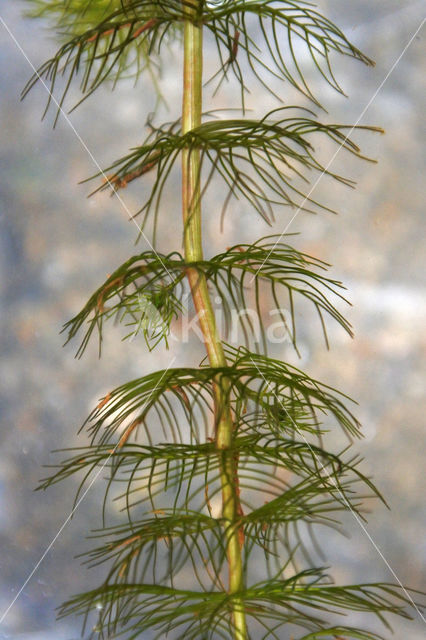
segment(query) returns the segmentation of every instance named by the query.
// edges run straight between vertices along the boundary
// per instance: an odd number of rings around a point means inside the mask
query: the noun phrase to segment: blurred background
[[[45,492],[33,492],[48,465],[58,459],[51,450],[85,444],[76,431],[101,396],[120,383],[153,370],[167,367],[174,355],[178,364],[195,365],[203,358],[202,346],[193,338],[190,349],[173,342],[169,351],[162,347],[150,354],[142,341],[122,342],[123,328],[107,325],[102,361],[98,360],[95,340],[81,360],[74,360],[77,342],[64,348],[60,330],[112,270],[131,255],[148,247],[142,238],[134,248],[137,232],[119,201],[104,194],[86,200],[91,187],[77,183],[97,171],[90,156],[64,118],[52,132],[52,113],[41,123],[47,92],[39,85],[22,104],[18,95],[33,71],[4,26],[0,22],[0,136],[0,255],[1,353],[0,394],[1,430],[0,469],[0,618],[71,511],[76,486],[72,479]],[[418,33],[360,122],[384,127],[386,135],[355,135],[366,154],[379,160],[376,166],[339,154],[331,168],[358,181],[355,191],[322,180],[314,192],[318,199],[339,210],[340,216],[299,214],[288,231],[300,233],[294,241],[298,248],[333,264],[332,275],[345,283],[353,307],[345,310],[356,332],[353,341],[329,323],[330,351],[326,351],[318,325],[309,309],[301,310],[301,360],[284,344],[273,352],[356,399],[365,437],[356,447],[365,458],[364,471],[372,475],[391,506],[390,512],[378,503],[369,517],[368,533],[402,584],[425,590],[424,494],[425,332],[426,317],[423,196],[424,170],[424,29]],[[333,93],[315,76],[312,81],[327,110],[326,121],[355,123],[421,23],[423,3],[404,0],[342,2],[322,0],[318,7],[341,27],[354,43],[377,62],[373,70],[348,59],[335,59],[335,72],[349,98]],[[79,620],[55,621],[55,608],[69,596],[97,584],[104,571],[88,571],[73,557],[87,547],[86,534],[97,525],[103,482],[99,478],[0,626],[0,639],[71,640],[80,636]],[[103,168],[144,139],[146,118],[156,105],[150,81],[143,77],[136,87],[124,80],[113,93],[103,88],[71,115],[71,122],[96,160]],[[345,521],[348,537],[320,534],[337,582],[394,581],[393,574],[365,533],[349,513]],[[276,211],[276,223],[271,230],[241,203],[232,205],[220,232],[219,204],[211,188],[205,204],[205,251],[210,256],[235,243],[253,241],[270,233],[281,233],[294,213],[283,208]],[[3,0],[0,15],[35,67],[55,53],[55,38],[45,23],[24,18],[25,2]],[[158,247],[165,252],[182,249],[178,175],[173,176],[162,209]],[[156,122],[177,118],[180,105],[179,46],[166,55],[161,85],[170,109],[162,108]],[[413,622],[395,620],[395,637],[421,640],[425,627],[413,610]],[[135,212],[150,182],[137,181],[120,194],[130,212]],[[205,107],[235,107],[239,89],[230,82]],[[247,105],[260,114],[279,105],[256,86]],[[287,104],[305,104],[298,95],[286,87],[279,89]],[[206,74],[214,69],[211,56],[206,55]],[[320,149],[326,163],[334,150]]]

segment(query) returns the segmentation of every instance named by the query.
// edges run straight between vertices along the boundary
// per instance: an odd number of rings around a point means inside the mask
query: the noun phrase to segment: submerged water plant
[[[55,56],[43,64],[24,89],[23,96],[41,79],[52,91],[47,106],[61,113],[73,82],[79,82],[82,102],[104,84],[134,74],[156,89],[164,47],[177,46],[182,56],[183,105],[180,119],[157,127],[150,121],[145,141],[96,176],[96,190],[119,190],[150,173],[151,188],[138,210],[141,234],[151,219],[154,230],[153,245],[117,267],[64,329],[68,341],[80,334],[79,357],[96,334],[100,349],[106,322],[113,317],[130,327],[128,338],[143,334],[150,350],[167,340],[173,322],[189,312],[184,293],[187,282],[207,355],[200,366],[160,370],[122,384],[102,398],[84,424],[90,444],[71,452],[40,485],[43,489],[76,473],[83,474],[78,496],[99,468],[107,469],[103,526],[93,533],[98,543],[85,560],[92,565],[106,564],[105,579],[99,587],[71,598],[62,607],[59,615],[82,614],[89,637],[220,639],[380,639],[378,633],[338,622],[335,615],[353,611],[377,616],[389,629],[388,614],[409,617],[410,595],[398,586],[380,583],[339,586],[317,561],[315,530],[319,525],[340,529],[339,515],[349,509],[361,519],[366,496],[383,497],[360,468],[360,460],[350,446],[335,454],[325,445],[328,422],[341,428],[350,441],[360,436],[360,424],[349,408],[351,399],[297,368],[266,354],[270,337],[261,317],[268,299],[279,310],[279,320],[297,351],[296,305],[306,301],[318,317],[328,347],[327,323],[334,320],[351,336],[351,327],[335,303],[344,299],[344,286],[328,274],[329,265],[290,246],[291,236],[268,236],[252,243],[237,243],[215,257],[205,258],[202,247],[202,205],[208,189],[219,198],[218,223],[236,198],[269,224],[278,205],[313,212],[331,209],[313,197],[308,179],[322,174],[349,186],[353,182],[326,167],[316,151],[316,140],[324,139],[361,159],[365,159],[352,137],[354,126],[329,123],[304,106],[280,106],[258,119],[247,116],[246,104],[250,83],[280,99],[289,85],[320,111],[323,107],[309,80],[313,70],[336,91],[343,92],[333,72],[333,57],[341,53],[370,66],[374,63],[310,2],[290,0],[103,0],[31,1],[34,14],[55,19],[63,42]],[[183,252],[162,253],[157,222],[171,215],[164,203],[164,189],[174,169],[182,172]],[[233,81],[240,90],[233,106],[241,107],[241,118],[203,111],[203,94],[219,91],[225,81]],[[203,86],[203,37],[209,38],[209,56],[217,55],[217,70]],[[119,524],[107,525],[108,500],[120,501],[123,519]],[[245,344],[237,345],[225,334],[236,318],[243,332]],[[219,298],[226,321],[224,335],[218,330],[212,299]],[[259,325],[250,314],[233,313],[254,307]],[[374,126],[356,127],[379,132]]]

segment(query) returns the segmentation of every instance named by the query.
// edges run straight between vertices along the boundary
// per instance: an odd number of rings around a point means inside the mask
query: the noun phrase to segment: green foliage
[[[337,91],[343,92],[333,73],[330,56],[332,52],[347,55],[370,65],[374,63],[348,40],[338,27],[321,15],[310,2],[290,1],[283,2],[255,0],[247,1],[213,0],[198,6],[193,19],[208,30],[215,42],[219,60],[218,74],[225,80],[230,69],[241,87],[242,105],[248,88],[241,60],[244,56],[253,75],[271,94],[270,77],[287,81],[315,104],[322,106],[308,85],[301,60],[307,54],[324,80]],[[41,0],[26,0],[37,7],[32,14],[39,16],[53,16],[66,37],[66,42],[52,59],[46,62],[37,72],[50,83],[53,92],[59,71],[68,77],[60,102],[62,106],[73,78],[83,69],[80,87],[86,98],[108,79],[119,80],[131,65],[128,61],[129,54],[135,67],[134,72],[137,77],[161,52],[161,48],[170,33],[175,37],[186,15],[185,8],[192,6],[190,1],[170,0],[101,0],[95,3],[87,0],[68,0],[64,2]],[[24,96],[39,78],[35,74],[23,91]],[[306,52],[299,49],[300,42],[306,47]]]
[[[98,178],[108,172],[108,180],[103,182],[93,193],[112,187],[118,189],[125,187],[132,181],[148,172],[155,171],[155,178],[151,192],[139,212],[145,214],[142,224],[143,229],[148,214],[153,207],[157,219],[164,187],[174,165],[183,149],[199,149],[201,153],[198,179],[204,195],[213,177],[219,175],[226,184],[226,192],[221,217],[223,218],[231,197],[244,199],[269,224],[274,220],[273,205],[286,205],[312,212],[310,206],[329,211],[333,211],[314,200],[298,188],[293,181],[296,176],[309,183],[308,179],[301,174],[302,169],[327,175],[351,187],[353,182],[328,170],[315,158],[314,149],[309,139],[313,133],[323,134],[342,148],[359,157],[363,158],[357,145],[349,139],[345,133],[351,127],[323,123],[304,117],[284,117],[294,111],[294,107],[284,107],[267,114],[262,120],[211,120],[183,135],[179,131],[179,122],[152,131],[143,145],[93,177]],[[359,126],[358,129],[382,132],[378,127]],[[207,175],[203,181],[201,173],[208,161]],[[280,119],[271,119],[271,114],[282,115]],[[309,111],[305,109],[298,109],[304,114]]]
[[[162,638],[173,629],[192,640],[200,639],[229,638],[232,631],[230,620],[233,597],[223,591],[199,592],[149,584],[124,584],[111,587],[107,585],[73,599],[61,609],[60,614],[82,613],[101,604],[99,620],[92,637],[98,634],[102,637],[117,637],[121,635],[117,620],[126,621],[129,631],[128,639],[140,637],[143,632],[151,628],[159,629],[156,639]],[[300,640],[316,639],[322,637],[332,639],[339,630],[351,637],[372,640],[381,636],[346,627],[332,627],[325,630],[320,617],[321,612],[339,611],[343,610],[374,613],[383,622],[385,613],[405,615],[401,605],[392,604],[392,599],[399,596],[395,587],[385,584],[358,585],[353,587],[336,587],[328,584],[327,576],[317,569],[303,571],[286,579],[276,579],[258,583],[238,594],[250,616],[264,632],[256,637],[269,638],[280,638],[275,632],[285,624],[297,625],[309,631]]]
[[[335,585],[324,567],[318,567],[315,529],[323,525],[341,531],[340,516],[349,509],[363,519],[365,498],[384,498],[360,468],[362,460],[350,452],[352,439],[361,436],[359,422],[348,407],[349,397],[290,365],[265,355],[269,336],[261,315],[269,303],[275,306],[290,340],[297,352],[296,305],[308,301],[318,315],[327,347],[326,319],[333,319],[351,336],[351,326],[336,305],[345,300],[343,284],[327,275],[329,265],[271,236],[250,244],[237,244],[209,259],[189,260],[185,254],[145,251],[128,259],[94,292],[82,310],[63,327],[68,341],[84,331],[77,355],[82,356],[93,334],[97,332],[100,352],[105,321],[113,318],[131,328],[127,339],[142,333],[150,350],[165,340],[185,313],[186,275],[196,274],[191,286],[194,299],[209,293],[218,297],[223,310],[227,335],[237,312],[253,306],[259,319],[259,336],[250,315],[237,313],[246,346],[236,346],[214,338],[212,348],[223,354],[221,367],[203,361],[199,367],[167,368],[123,384],[103,397],[83,425],[90,444],[69,451],[40,485],[41,490],[76,474],[76,500],[100,470],[106,474],[102,527],[93,533],[98,545],[84,557],[87,564],[109,566],[102,586],[71,598],[60,610],[60,615],[82,614],[90,637],[136,639],[151,630],[157,638],[217,639],[282,638],[282,632],[298,633],[298,640],[338,639],[378,640],[381,636],[355,627],[333,624],[333,615],[349,611],[374,614],[389,628],[388,613],[407,617],[408,593],[390,584]],[[63,46],[24,87],[24,97],[40,77],[60,93],[58,116],[74,79],[79,77],[82,101],[105,82],[149,71],[155,84],[163,46],[180,39],[184,23],[209,34],[218,55],[218,72],[210,79],[219,85],[233,75],[239,85],[243,109],[250,74],[270,91],[273,77],[289,83],[312,102],[321,107],[305,77],[306,59],[329,85],[342,92],[330,66],[332,54],[340,53],[369,64],[373,63],[309,2],[261,0],[196,2],[132,0],[59,2],[40,0],[31,2],[33,15],[52,17],[62,32]],[[354,182],[330,171],[317,157],[313,141],[321,136],[365,160],[358,147],[347,135],[350,126],[322,123],[307,108],[286,106],[273,110],[260,119],[220,119],[206,112],[200,125],[184,133],[181,120],[155,127],[150,123],[146,141],[106,169],[110,175],[94,190],[119,189],[152,171],[152,190],[141,205],[142,227],[152,210],[155,221],[163,214],[162,195],[177,160],[186,157],[181,171],[192,170],[195,184],[184,227],[186,235],[199,201],[218,176],[225,184],[222,218],[232,198],[241,198],[269,224],[276,204],[314,211],[331,209],[315,201],[299,184],[308,181],[306,173],[319,172],[352,187]],[[341,428],[351,444],[338,454],[327,450],[323,442],[331,425]],[[226,587],[226,575],[233,576],[231,545],[237,537],[241,556],[239,588]],[[219,447],[218,430],[229,419],[232,423],[229,446]],[[112,524],[109,506],[113,500],[118,508]],[[231,495],[233,508],[226,504],[224,495]],[[380,131],[376,126],[357,128]]]
[[[186,269],[190,266],[206,276],[215,295],[219,298],[227,328],[231,326],[233,318],[232,309],[246,309],[249,305],[250,297],[248,292],[250,282],[253,278],[255,288],[253,304],[259,319],[259,326],[266,350],[267,345],[260,301],[260,291],[269,286],[272,301],[278,310],[288,308],[290,312],[291,327],[281,312],[280,319],[287,328],[293,345],[297,349],[295,309],[295,298],[301,296],[313,304],[319,316],[327,346],[328,341],[323,313],[327,314],[340,324],[348,334],[352,335],[350,324],[330,301],[328,296],[348,302],[340,292],[345,289],[341,283],[323,275],[329,265],[322,261],[302,253],[283,243],[273,235],[251,245],[239,244],[207,261],[189,263],[177,252],[167,255],[150,251],[134,256],[121,265],[91,297],[81,311],[64,326],[69,342],[84,325],[89,324],[76,355],[82,355],[94,331],[98,329],[99,353],[101,349],[104,320],[114,318],[120,321],[133,313],[133,324],[137,327],[142,317],[139,300],[141,295],[151,301],[161,316],[165,331],[169,328],[172,321],[182,310],[180,301],[183,296],[182,284]],[[250,316],[243,313],[237,315],[247,341],[254,328]],[[167,339],[167,330],[162,335]]]

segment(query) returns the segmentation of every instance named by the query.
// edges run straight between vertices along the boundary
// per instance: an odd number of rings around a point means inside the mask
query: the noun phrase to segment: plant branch
[[[234,594],[243,591],[242,531],[238,526],[238,521],[241,517],[241,508],[239,498],[237,461],[232,450],[233,427],[226,381],[221,378],[215,381],[214,390],[216,434],[215,439],[221,462],[222,513],[225,523],[225,533],[227,540],[227,552],[229,575],[229,593]],[[186,8],[188,16],[184,23],[184,75],[182,129],[183,134],[201,125],[202,101],[202,25],[195,22],[196,13],[201,7],[198,2],[193,9]],[[185,258],[187,262],[197,262],[203,260],[201,218],[200,170],[200,150],[191,146],[182,151],[182,193]],[[203,334],[210,363],[212,367],[226,367],[226,360],[221,341],[218,335],[213,309],[208,290],[206,277],[195,268],[187,268],[187,274],[195,307]],[[243,604],[236,597],[233,601],[234,640],[247,640],[247,628]]]

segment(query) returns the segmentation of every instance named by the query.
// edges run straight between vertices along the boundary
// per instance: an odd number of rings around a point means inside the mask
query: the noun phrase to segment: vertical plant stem
[[[221,462],[222,515],[225,525],[229,579],[229,594],[237,593],[243,589],[242,536],[238,522],[241,516],[238,482],[238,464],[232,449],[233,437],[233,424],[230,407],[229,386],[221,376],[214,384],[215,421],[216,427],[215,440]],[[184,73],[182,127],[183,134],[201,124],[202,102],[203,38],[202,23],[197,24],[196,19],[202,0],[196,0],[193,8],[186,8],[188,18],[184,23]],[[203,260],[200,182],[200,153],[198,149],[184,149],[182,153],[182,193],[185,259],[190,263]],[[226,367],[226,361],[221,341],[218,335],[214,314],[205,276],[196,269],[188,268],[187,273],[194,304],[198,317],[211,367]],[[247,636],[246,620],[243,603],[234,598],[233,611],[234,640],[246,640]]]

